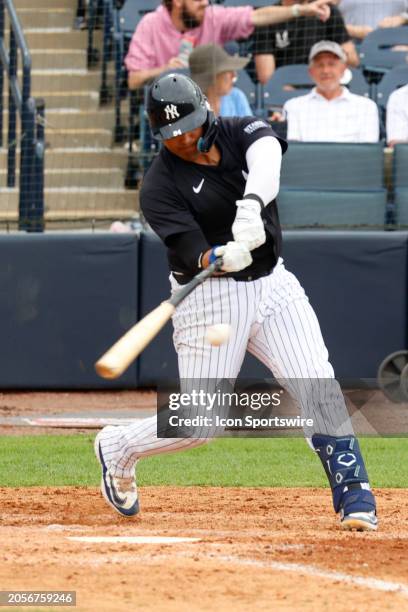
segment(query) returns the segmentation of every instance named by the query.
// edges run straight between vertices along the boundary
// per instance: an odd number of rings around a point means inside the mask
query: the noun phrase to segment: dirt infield
[[[378,610],[408,610],[408,490],[378,490],[378,497],[381,528],[378,533],[342,533],[332,512],[329,491],[319,489],[269,489],[146,487],[141,490],[142,512],[136,519],[127,520],[111,512],[95,488],[68,487],[64,488],[1,488],[0,536],[1,546],[0,584],[2,589],[77,590],[77,610],[114,612],[124,610],[162,611],[235,610],[333,610],[337,611]],[[99,536],[184,536],[200,539],[194,542],[171,544],[86,543],[69,540],[72,536]]]

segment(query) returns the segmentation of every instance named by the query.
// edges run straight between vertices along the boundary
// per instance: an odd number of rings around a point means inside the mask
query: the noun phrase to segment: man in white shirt
[[[394,91],[390,96],[388,100],[386,112],[386,125],[387,141],[389,146],[393,146],[398,143],[404,142],[408,142],[408,84]]]
[[[362,39],[376,28],[386,28],[402,26],[408,24],[408,0],[337,0],[338,7],[344,18],[348,32],[354,38]]]
[[[320,142],[377,142],[379,138],[379,117],[377,105],[370,99],[350,93],[348,89],[340,84],[346,68],[346,56],[341,46],[332,41],[320,41],[312,47],[309,57],[309,73],[316,86],[309,94],[288,100],[284,106],[284,110],[288,121],[288,140]]]

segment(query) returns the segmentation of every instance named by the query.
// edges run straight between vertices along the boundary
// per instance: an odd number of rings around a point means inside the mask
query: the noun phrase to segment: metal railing
[[[8,78],[7,188],[15,188],[16,176],[17,144],[20,145],[19,205],[18,226],[20,230],[33,232],[44,231],[44,122],[45,102],[31,97],[31,56],[12,0],[0,0],[0,145],[3,146],[3,134],[4,88],[5,74]],[[6,10],[9,18],[9,49],[7,50],[5,35],[5,22]],[[18,51],[20,51],[22,64],[22,83],[21,88],[18,78]],[[19,115],[21,125],[20,136],[17,135],[17,115]]]

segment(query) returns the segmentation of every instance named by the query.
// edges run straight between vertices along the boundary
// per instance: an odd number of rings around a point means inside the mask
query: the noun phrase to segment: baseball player
[[[141,205],[145,217],[167,247],[173,291],[181,286],[218,257],[222,255],[221,275],[208,279],[180,304],[173,318],[175,347],[177,352],[181,385],[188,386],[190,381],[201,381],[207,390],[220,379],[236,380],[247,349],[264,363],[297,401],[304,417],[310,417],[314,424],[308,440],[321,459],[331,487],[334,507],[344,529],[373,530],[377,528],[376,507],[363,459],[348,416],[343,396],[334,375],[316,316],[299,282],[285,267],[281,258],[281,231],[275,199],[278,194],[282,156],[288,144],[276,136],[266,121],[252,117],[216,119],[199,87],[185,75],[168,74],[158,78],[150,87],[147,109],[153,134],[164,145],[145,176],[141,192]],[[122,515],[133,516],[140,510],[134,473],[137,460],[150,455],[190,448],[205,443],[203,438],[166,438],[157,431],[157,418],[153,417],[128,426],[106,427],[95,438],[95,451],[102,468],[102,492],[107,502]],[[214,348],[204,342],[205,330],[217,322],[231,324],[232,334],[228,344]]]

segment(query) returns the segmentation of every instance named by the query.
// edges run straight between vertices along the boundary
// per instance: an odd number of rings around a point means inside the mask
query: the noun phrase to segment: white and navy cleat
[[[343,530],[354,531],[373,531],[377,530],[378,524],[378,520],[375,511],[371,511],[369,512],[356,512],[341,516],[341,526]]]
[[[96,435],[94,446],[95,455],[101,466],[102,470],[101,489],[103,496],[109,505],[117,512],[123,516],[128,517],[134,517],[139,511],[139,504],[135,477],[128,477],[124,478],[116,476],[112,473],[108,462],[104,458],[101,446],[101,439],[104,429]]]

